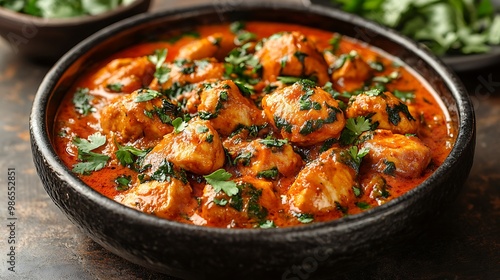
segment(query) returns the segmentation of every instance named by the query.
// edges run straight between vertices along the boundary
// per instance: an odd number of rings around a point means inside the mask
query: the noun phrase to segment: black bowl
[[[354,263],[358,266],[382,249],[400,244],[423,230],[443,207],[454,199],[469,173],[473,159],[475,139],[475,124],[473,108],[468,95],[457,78],[435,57],[426,50],[392,31],[343,12],[314,5],[307,8],[288,4],[257,3],[249,1],[237,6],[207,6],[136,16],[105,29],[76,46],[61,59],[46,76],[37,92],[31,115],[30,128],[34,161],[46,190],[55,203],[72,221],[95,241],[115,254],[140,265],[175,276],[192,279],[206,279],[226,278],[230,279],[257,278],[305,279],[311,275],[330,275]],[[338,220],[289,228],[265,229],[229,229],[209,228],[178,223],[145,214],[108,199],[87,186],[65,166],[55,152],[51,142],[54,119],[59,103],[80,72],[93,63],[123,48],[148,38],[148,34],[181,27],[235,20],[275,21],[299,24],[337,32],[362,40],[399,58],[425,79],[438,93],[449,112],[457,137],[454,147],[444,163],[426,181],[406,194],[383,205],[357,215],[348,216]]]
[[[120,6],[115,9],[96,15],[81,16],[69,18],[57,18],[51,19],[36,17],[31,15],[19,13],[5,8],[0,7],[0,35],[10,46],[13,53],[38,62],[49,63],[54,63],[71,48],[87,37],[109,25],[118,21],[132,16],[147,11],[150,5],[151,0],[136,0],[129,4]]]

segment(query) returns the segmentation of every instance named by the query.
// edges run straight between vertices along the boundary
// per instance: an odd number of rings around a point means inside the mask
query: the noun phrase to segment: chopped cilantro
[[[389,114],[388,115],[389,120],[392,124],[397,126],[401,120],[401,116],[399,114],[400,111],[402,113],[410,120],[416,121],[415,120],[409,111],[407,105],[401,102],[397,105],[393,106],[387,106],[385,111]]]
[[[114,92],[121,92],[123,88],[124,85],[120,83],[111,83],[113,84],[108,84],[107,83],[106,88]]]
[[[370,204],[369,204],[365,202],[357,202],[356,205],[359,208],[365,210],[370,208]]]
[[[276,226],[274,222],[275,221],[270,220],[266,220],[266,221],[260,223],[259,226],[261,228],[265,229],[272,228],[276,228]]]
[[[414,101],[415,97],[415,93],[412,91],[406,91],[394,90],[393,92],[394,96],[395,96],[401,100],[401,101],[406,102],[410,102]]]
[[[264,139],[259,140],[260,143],[265,145],[268,147],[276,147],[280,148],[289,143],[287,139],[277,139],[269,136]]]
[[[178,133],[182,132],[187,126],[189,124],[182,119],[184,118],[179,117],[172,121],[172,124],[174,128],[174,133],[178,134]]]
[[[280,117],[275,115],[274,117],[274,121],[277,128],[281,130],[282,129],[286,132],[291,133],[292,131],[292,125],[284,119],[280,118]]]
[[[301,213],[294,213],[294,216],[302,223],[307,224],[305,223],[310,223],[314,221],[314,217],[313,214]]]
[[[384,159],[384,163],[386,166],[384,170],[383,171],[384,174],[388,174],[389,175],[394,176],[395,170],[396,172],[396,167],[394,162]]]
[[[91,104],[91,102],[94,98],[95,97],[89,94],[89,89],[87,88],[78,88],[75,93],[72,100],[76,111],[84,116],[88,115],[89,113],[94,111],[95,109]]]
[[[240,162],[241,162],[243,166],[249,166],[251,158],[254,155],[250,152],[243,152],[239,154],[238,154],[234,160],[233,161],[233,165],[237,165],[239,161]]]
[[[274,180],[278,177],[279,173],[277,167],[273,167],[273,168],[266,170],[258,172],[256,177],[259,178],[263,178],[267,179]]]
[[[157,78],[159,83],[161,84],[165,83],[168,79],[168,75],[170,71],[170,68],[166,67],[164,63],[166,59],[168,51],[167,49],[156,49],[153,54],[148,56],[149,61],[151,61],[154,65],[155,63],[155,70],[154,77]]]
[[[130,188],[131,176],[121,175],[115,179],[115,183],[117,183],[116,189],[119,191],[124,191]]]
[[[213,201],[216,205],[221,206],[226,206],[228,202],[228,200],[223,198],[220,199],[214,198]]]

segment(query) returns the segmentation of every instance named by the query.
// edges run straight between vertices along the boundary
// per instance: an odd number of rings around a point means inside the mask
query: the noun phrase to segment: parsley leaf
[[[204,177],[208,184],[210,184],[214,189],[217,192],[223,191],[225,193],[229,196],[233,196],[237,194],[238,194],[239,190],[236,183],[232,181],[228,180],[231,178],[232,174],[228,172],[223,169],[219,169],[208,175],[204,176]]]

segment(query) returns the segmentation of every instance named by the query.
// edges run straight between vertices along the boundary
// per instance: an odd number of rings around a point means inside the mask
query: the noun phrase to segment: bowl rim
[[[79,43],[58,60],[42,81],[34,99],[30,120],[30,132],[44,160],[61,179],[66,181],[74,190],[93,202],[100,205],[108,211],[121,215],[126,215],[130,223],[148,224],[180,231],[203,233],[209,236],[230,237],[239,239],[256,240],[274,240],[278,238],[295,237],[303,236],[306,232],[319,232],[343,231],[354,228],[397,210],[403,206],[403,202],[411,199],[419,193],[431,191],[435,182],[441,180],[440,176],[453,166],[458,165],[460,156],[473,139],[475,134],[475,127],[474,110],[468,94],[462,84],[449,68],[423,46],[400,34],[393,30],[362,18],[336,9],[313,4],[306,6],[289,3],[270,3],[262,1],[240,2],[236,9],[240,11],[255,8],[277,8],[301,12],[316,14],[352,23],[356,26],[361,26],[403,46],[414,56],[423,61],[438,74],[450,92],[453,99],[456,103],[458,119],[456,140],[452,149],[442,165],[437,168],[424,182],[401,196],[381,205],[354,215],[350,215],[334,220],[281,228],[263,229],[259,228],[245,229],[236,229],[218,228],[188,224],[168,220],[144,213],[121,204],[103,195],[84,183],[63,164],[52,146],[46,125],[46,117],[45,110],[59,79],[64,73],[79,57],[105,41],[109,36],[123,32],[128,28],[142,26],[164,17],[177,16],[185,16],[189,17],[192,12],[214,12],[214,5],[206,4],[136,15],[111,25],[105,28]]]
[[[96,22],[118,15],[137,8],[145,2],[151,3],[151,0],[136,0],[126,5],[120,5],[113,9],[94,15],[86,15],[64,18],[44,18],[11,10],[0,5],[0,18],[3,18],[12,22],[34,24],[38,26],[56,27],[63,26],[74,26]]]

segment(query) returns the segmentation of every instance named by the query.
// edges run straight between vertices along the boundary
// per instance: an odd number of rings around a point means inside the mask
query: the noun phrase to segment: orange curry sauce
[[[296,25],[259,22],[248,22],[238,30],[230,30],[230,25],[213,25],[161,35],[157,41],[137,44],[116,54],[83,73],[61,104],[57,117],[54,133],[54,146],[61,160],[87,184],[107,197],[144,212],[180,222],[215,227],[251,228],[256,227],[283,227],[330,220],[362,212],[402,195],[426,179],[445,159],[453,145],[455,136],[449,125],[447,114],[427,84],[396,59],[363,43],[334,33]],[[244,47],[246,52],[235,54],[258,62],[261,67],[258,71],[252,71],[256,66],[250,62],[244,67],[248,79],[238,84],[228,80],[238,78],[238,74],[227,75],[230,71],[224,61],[232,49]],[[135,163],[124,166],[115,152],[126,146],[149,152],[142,160],[135,154],[128,154]],[[94,160],[88,153],[107,155],[102,166],[83,172],[76,165]],[[85,151],[76,139],[87,139],[96,132],[105,142],[94,149]],[[166,104],[178,106],[177,115],[163,120],[154,111]],[[183,86],[194,86],[177,96],[154,95],[172,88],[176,84]],[[204,177],[217,170],[231,173],[231,178],[215,176],[217,187],[210,185]],[[148,56],[167,48],[166,60],[158,64]],[[166,73],[160,82],[154,75],[162,66]],[[172,168],[161,176],[153,174],[163,166]],[[245,92],[240,86],[245,83],[253,87],[253,93]],[[236,40],[238,36],[250,38],[249,43]],[[76,104],[74,96],[78,90],[81,95]],[[120,185],[116,178],[125,178],[125,184]],[[175,129],[172,121],[179,115],[178,123]],[[140,88],[152,89],[148,93]],[[139,99],[153,93],[151,97]]]

